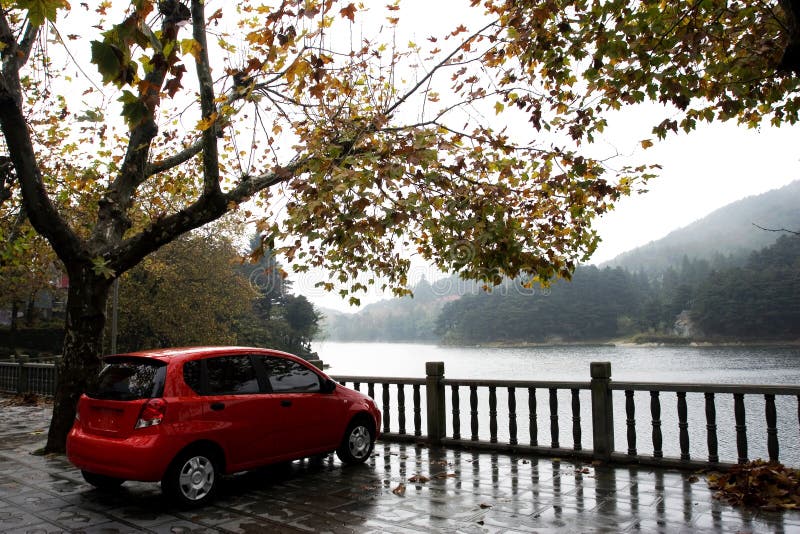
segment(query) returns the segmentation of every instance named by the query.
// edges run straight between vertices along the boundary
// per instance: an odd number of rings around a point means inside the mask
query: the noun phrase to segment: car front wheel
[[[349,464],[357,464],[365,462],[369,457],[374,445],[374,432],[369,424],[364,419],[357,419],[350,423],[345,433],[339,448],[337,450],[337,455],[342,462]]]
[[[168,469],[162,481],[162,490],[181,506],[191,508],[203,506],[213,498],[218,486],[219,468],[215,456],[204,451],[189,451],[178,456]]]

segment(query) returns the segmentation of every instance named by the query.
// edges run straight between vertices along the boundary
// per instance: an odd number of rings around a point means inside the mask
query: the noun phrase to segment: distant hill
[[[424,278],[412,289],[415,296],[383,300],[366,306],[354,315],[330,310],[322,310],[324,317],[321,324],[320,337],[333,341],[385,341],[392,342],[415,341],[433,341],[439,339],[434,331],[439,313],[445,304],[461,295],[478,292],[478,285],[474,282],[466,281],[454,276],[441,279],[431,283]]]
[[[764,231],[753,224],[766,228],[782,228],[800,231],[800,181],[795,181],[787,186],[755,196],[748,197],[730,204],[687,226],[672,232],[663,238],[619,255],[615,258],[601,265],[601,267],[622,267],[631,271],[643,270],[651,275],[680,264],[684,256],[694,259],[703,259],[711,261],[720,256],[734,256],[744,258],[751,252],[773,244],[784,233]]]

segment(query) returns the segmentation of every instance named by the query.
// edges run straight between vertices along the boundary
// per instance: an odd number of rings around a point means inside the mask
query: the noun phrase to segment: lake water
[[[465,347],[444,347],[422,344],[348,343],[323,341],[314,343],[314,348],[328,367],[328,374],[424,378],[426,361],[443,361],[447,378],[589,381],[589,362],[611,361],[612,380],[625,381],[725,383],[740,384],[800,385],[800,347],[654,347],[568,346],[511,348]],[[776,397],[781,460],[788,465],[800,466],[800,434],[797,398]],[[764,406],[763,396],[747,396],[748,456],[752,458],[767,458]],[[720,456],[723,461],[736,461],[736,451],[732,395],[717,395],[717,419]],[[691,457],[703,458],[707,456],[703,394],[688,393]],[[676,395],[662,392],[661,398],[665,456],[679,456]],[[641,453],[652,454],[649,394],[636,392],[637,449]],[[569,391],[559,391],[560,446],[573,446]],[[550,419],[547,392],[539,391],[537,395],[537,420],[539,444],[550,444]],[[621,452],[627,451],[623,395],[614,392],[616,449]],[[520,443],[527,443],[528,431],[527,393],[519,391],[516,400]],[[588,392],[581,392],[582,446],[591,447],[591,420]],[[500,439],[508,437],[506,391],[498,390],[498,422]],[[480,438],[488,439],[488,396],[483,390],[480,400]],[[462,436],[469,433],[468,391],[463,389],[460,393],[460,415]],[[407,427],[411,427],[410,392],[406,392]],[[452,429],[450,394],[448,390],[448,428]],[[391,403],[396,406],[396,392],[392,389]],[[398,421],[391,421],[391,430],[396,431]],[[381,398],[379,386],[375,396]]]

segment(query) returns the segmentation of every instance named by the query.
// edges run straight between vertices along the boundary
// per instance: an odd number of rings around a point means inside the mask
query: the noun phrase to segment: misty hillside
[[[671,266],[679,265],[685,255],[693,259],[713,260],[715,256],[745,256],[752,251],[771,245],[784,233],[780,232],[770,232],[759,229],[754,224],[766,228],[782,228],[800,231],[800,180],[786,186],[760,195],[748,197],[730,204],[683,228],[674,231],[661,239],[624,253],[605,263],[600,267],[622,267],[631,271],[643,270],[651,274],[663,271]]]
[[[475,282],[462,280],[455,275],[430,283],[424,277],[413,289],[414,296],[388,299],[371,304],[354,314],[349,314],[326,309],[322,311],[324,317],[321,326],[321,338],[333,341],[432,341],[439,338],[434,332],[439,312],[446,303],[462,295],[477,293],[479,285]]]

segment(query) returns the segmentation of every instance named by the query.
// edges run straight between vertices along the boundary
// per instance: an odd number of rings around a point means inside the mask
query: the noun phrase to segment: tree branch
[[[154,69],[147,74],[139,98],[147,110],[147,117],[133,128],[119,174],[111,184],[107,192],[99,202],[98,215],[98,222],[93,232],[91,242],[97,249],[107,244],[109,239],[117,240],[132,226],[127,214],[133,200],[133,192],[150,176],[146,173],[151,145],[158,131],[154,117],[161,100],[160,92],[170,67],[176,60],[176,54],[174,50],[165,58],[162,50],[155,50],[152,62]],[[179,2],[161,2],[159,9],[163,17],[162,26],[162,43],[177,41],[179,28],[178,24],[182,21],[178,7],[183,7]]]
[[[770,228],[766,228],[754,223],[751,223],[752,225],[761,230],[771,232],[783,232],[795,235],[800,235],[800,231],[791,230],[783,228],[776,229]]]
[[[204,144],[202,138],[173,156],[163,159],[154,163],[149,163],[146,167],[145,172],[146,178],[173,168],[191,159],[202,151]]]
[[[44,184],[28,126],[22,111],[22,90],[20,80],[20,70],[27,59],[39,30],[30,25],[26,28],[21,47],[16,41],[7,19],[5,10],[0,10],[0,42],[6,45],[2,53],[2,72],[0,78],[0,124],[22,194],[24,210],[35,230],[49,240],[56,253],[65,262],[85,255],[85,245],[70,228],[50,200]]]
[[[194,40],[199,44],[200,48],[195,61],[199,86],[201,109],[201,117],[207,121],[215,112],[213,79],[211,73],[205,27],[204,4],[202,0],[191,0],[191,12]],[[202,138],[204,196],[221,197],[219,166],[219,158],[216,133],[219,127],[215,124],[203,131]]]
[[[437,64],[411,88],[383,113],[388,116],[398,107],[412,96],[422,86],[426,83],[443,67],[460,51],[464,43],[476,37],[489,28],[497,23],[497,21],[492,21],[474,33],[467,39],[454,49],[443,59]]]

